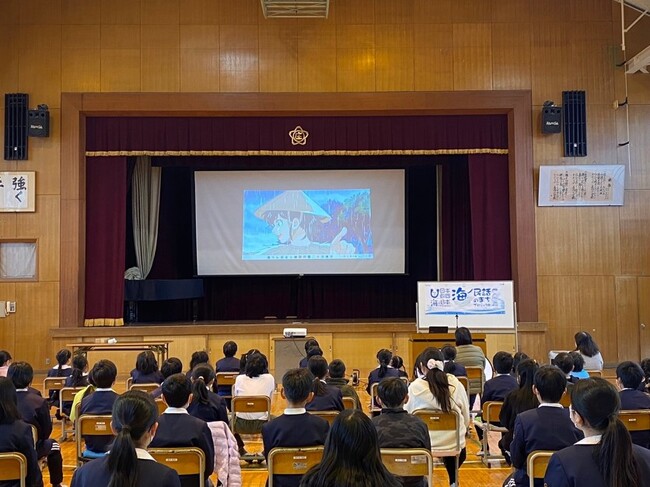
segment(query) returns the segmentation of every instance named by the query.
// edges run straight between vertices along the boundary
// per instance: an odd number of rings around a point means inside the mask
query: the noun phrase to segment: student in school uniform
[[[308,368],[308,361],[310,357],[308,354],[310,348],[316,347],[320,349],[318,341],[312,338],[306,340],[304,347],[305,352],[305,356],[300,360],[299,365],[300,368]],[[322,356],[322,349],[320,354]]]
[[[237,343],[233,341],[227,341],[223,346],[224,357],[220,359],[216,362],[215,369],[215,373],[226,372],[239,372],[241,365],[240,359],[234,356],[236,355],[238,348]],[[216,392],[221,396],[232,396],[232,386],[222,386],[216,387]]]
[[[630,361],[625,361],[618,365],[616,372],[616,384],[618,388],[621,402],[621,410],[639,410],[650,409],[650,395],[644,392],[638,391],[639,385],[643,382],[644,376],[643,371],[639,365]],[[646,448],[650,448],[650,432],[646,431],[634,431],[630,433],[633,443]]]
[[[633,444],[625,426],[618,417],[620,406],[620,399],[614,386],[603,379],[594,377],[577,382],[572,391],[570,413],[572,421],[584,434],[585,438],[570,446],[553,454],[549,463],[544,480],[547,487],[575,487],[646,486],[650,477],[650,450]]]
[[[151,384],[155,383],[159,384],[163,382],[164,378],[158,368],[158,364],[154,354],[149,350],[139,353],[136,360],[136,367],[130,373],[131,377],[133,380],[133,384]]]
[[[89,385],[88,378],[88,362],[86,356],[82,354],[76,354],[72,360],[72,367],[70,376],[67,377],[65,383],[65,387],[85,387]],[[62,413],[69,417],[72,409],[73,401],[64,401]],[[57,412],[57,419],[61,419],[58,410]]]
[[[504,487],[527,487],[529,483],[529,478],[526,473],[526,464],[528,455],[534,450],[549,450],[556,451],[571,445],[583,438],[582,432],[576,428],[571,421],[568,410],[558,403],[566,388],[566,379],[560,370],[552,366],[547,365],[540,368],[534,375],[533,391],[541,404],[536,408],[520,413],[515,420],[514,433],[510,449],[512,461],[515,471],[504,483]],[[535,487],[543,487],[543,479],[535,479]]]
[[[328,366],[329,373],[325,380],[328,385],[336,387],[340,389],[343,397],[349,397],[353,398],[356,409],[362,409],[361,402],[355,389],[352,385],[349,384],[349,380],[345,378],[346,368],[345,363],[339,359],[334,359]]]
[[[181,360],[175,357],[170,357],[164,361],[161,367],[161,373],[164,379],[166,379],[172,375],[182,372],[183,366]],[[162,384],[157,388],[151,392],[151,396],[155,399],[162,397]]]
[[[588,372],[584,368],[584,359],[581,353],[577,351],[573,351],[569,353],[573,361],[573,369],[570,374],[571,376],[571,380],[574,384],[577,380],[586,379],[590,377]]]
[[[568,352],[559,352],[553,360],[553,364],[556,366],[564,373],[567,380],[567,393],[570,393],[575,381],[579,379],[574,379],[571,375],[572,370],[573,372],[574,363],[573,359]]]
[[[191,382],[182,372],[166,378],[162,385],[163,399],[168,407],[158,419],[158,429],[151,443],[151,447],[196,447],[202,449],[205,455],[205,485],[209,487],[209,477],[214,469],[214,446],[211,432],[206,422],[190,415],[187,410],[191,400]],[[182,487],[196,487],[198,480],[198,475],[182,475],[181,480]]]
[[[463,364],[455,362],[457,354],[456,348],[452,345],[446,345],[442,347],[441,351],[444,357],[444,371],[457,377],[467,377],[467,372],[465,367]]]
[[[112,388],[115,382],[117,374],[117,369],[114,363],[109,360],[101,360],[93,365],[90,376],[95,386],[94,392],[90,393],[81,400],[80,415],[88,414],[91,415],[107,415],[111,414],[113,406],[119,395]],[[84,437],[87,452],[86,455],[90,455],[97,454],[101,455],[109,451],[114,438],[113,435],[92,435]]]
[[[225,400],[215,393],[210,390],[216,378],[215,373],[211,365],[207,363],[201,363],[194,367],[192,374],[192,400],[187,410],[189,414],[206,422],[221,421],[228,423],[229,419]]]
[[[47,371],[47,378],[60,377],[68,377],[72,374],[72,369],[70,365],[71,353],[69,349],[62,349],[57,352],[55,357],[58,365]],[[51,406],[58,405],[59,401],[59,394],[58,390],[48,390],[48,401]]]
[[[342,411],[344,407],[342,400],[342,391],[337,386],[329,385],[324,381],[328,370],[328,364],[325,358],[321,356],[315,356],[309,359],[308,369],[313,376],[313,391],[314,395],[312,399],[306,406],[307,411]]]
[[[404,364],[402,357],[398,356],[399,355],[394,355],[391,360],[390,366],[397,370],[400,378],[404,378],[408,379],[408,373],[405,369]]]
[[[192,353],[190,360],[189,366],[189,370],[186,372],[186,376],[191,380],[192,372],[197,365],[210,362],[210,358],[207,352],[203,350],[199,350]]]
[[[302,447],[323,445],[325,441],[329,428],[328,422],[307,412],[305,406],[310,400],[313,395],[312,388],[312,375],[307,369],[301,368],[288,370],[283,376],[281,396],[287,401],[287,407],[282,414],[264,425],[262,429],[262,433],[264,448],[264,457],[268,458],[269,452],[276,447]],[[283,487],[298,487],[301,479],[300,475],[275,475],[273,480],[274,486]]]
[[[32,430],[31,426],[23,421],[17,403],[17,392],[11,379],[4,377],[0,377],[0,453],[18,452],[24,455],[27,461],[27,473],[26,484],[31,487],[42,487],[43,483],[41,471],[39,467],[37,455],[34,445]],[[19,481],[12,482],[8,481],[1,484],[7,487],[19,487]]]
[[[164,465],[158,464],[146,450],[157,430],[158,411],[153,399],[143,391],[133,390],[125,393],[116,400],[112,414],[111,428],[116,437],[113,449],[108,455],[85,464],[75,471],[72,480],[72,487],[95,487],[108,485],[142,487],[154,486],[163,487],[180,487],[181,483],[177,472]]]
[[[382,408],[380,415],[371,419],[377,430],[379,448],[418,448],[431,449],[430,435],[426,424],[419,417],[409,414],[403,407],[409,401],[407,384],[399,378],[387,378],[380,382],[378,388],[378,398]],[[402,477],[403,487],[427,487],[427,481],[425,477]]]
[[[378,367],[370,372],[366,389],[367,394],[372,394],[372,385],[381,381],[382,379],[390,377],[399,377],[399,372],[390,365],[392,358],[392,352],[387,349],[382,349],[377,352],[376,359],[377,357]],[[379,404],[375,400],[375,406],[379,408]]]
[[[8,369],[12,361],[12,356],[8,351],[4,350],[0,350],[0,377],[7,377]]]
[[[53,487],[61,486],[63,479],[63,463],[59,444],[50,437],[52,430],[52,424],[50,414],[50,406],[46,399],[29,391],[29,386],[33,380],[33,368],[28,362],[13,362],[8,368],[8,377],[16,388],[18,409],[24,421],[36,427],[37,433],[36,453],[38,458],[47,458],[47,464],[50,475],[50,481]]]

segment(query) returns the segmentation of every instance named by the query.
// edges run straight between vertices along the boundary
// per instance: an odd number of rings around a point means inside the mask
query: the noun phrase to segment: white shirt
[[[586,437],[583,439],[575,443],[575,445],[595,445],[599,443],[600,443],[602,435],[594,435],[592,436]]]
[[[561,405],[563,404],[557,403],[540,403],[538,407],[553,407],[562,409],[565,407]]]
[[[305,408],[286,408],[284,411],[284,415],[299,415],[307,413]]]
[[[267,373],[252,378],[242,374],[237,376],[232,391],[233,397],[244,396],[268,396],[271,400],[275,389],[275,381],[272,375]],[[237,413],[237,417],[246,420],[264,420],[268,419],[268,413]]]
[[[168,406],[163,413],[164,414],[189,414],[187,410],[185,408],[181,408],[171,407]]]
[[[147,450],[139,448],[135,448],[136,454],[136,455],[138,459],[155,461],[154,457],[150,454]]]

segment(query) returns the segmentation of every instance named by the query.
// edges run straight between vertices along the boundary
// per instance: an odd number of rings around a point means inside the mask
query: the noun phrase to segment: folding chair
[[[381,407],[376,404],[376,400],[378,393],[378,383],[373,383],[371,387],[370,396],[371,400],[370,405],[370,412],[373,413],[377,413],[381,412]]]
[[[154,383],[144,383],[142,384],[131,384],[129,391],[130,390],[139,390],[149,394],[153,393],[152,392],[160,387],[160,384]]]
[[[20,480],[20,487],[26,487],[27,465],[27,461],[24,455],[18,452],[9,452],[5,453],[0,453],[0,481]]]
[[[38,440],[38,431],[35,425],[31,425],[32,434],[35,448]]]
[[[311,414],[314,415],[326,420],[329,424],[331,426],[336,418],[338,417],[339,413],[339,411],[308,411],[310,415]]]
[[[353,397],[346,396],[344,397],[343,398],[343,404],[345,409],[355,409],[355,401]]]
[[[164,413],[164,412],[167,408],[167,406],[162,399],[156,399],[155,402],[158,410],[158,414],[160,415]]]
[[[603,376],[602,370],[589,370],[585,369],[591,378],[592,377],[598,377],[602,378]]]
[[[646,431],[650,430],[650,410],[623,410],[619,412],[619,418],[623,423],[629,432]]]
[[[76,431],[75,435],[76,443],[77,466],[81,466],[85,462],[89,461],[96,458],[101,458],[105,454],[96,453],[83,449],[85,436],[102,436],[113,435],[110,425],[112,419],[110,415],[81,415],[76,418]]]
[[[456,378],[458,379],[458,381],[462,384],[464,388],[468,398],[469,400],[469,379],[465,376],[460,376]]]
[[[86,387],[63,387],[59,392],[59,405],[60,413],[62,418],[61,423],[61,427],[62,435],[60,441],[62,442],[67,440],[68,433],[74,433],[74,424],[70,420],[69,416],[65,415],[63,412],[63,402],[72,402],[74,398],[77,393]],[[69,429],[67,428],[69,425],[73,426]]]
[[[559,402],[563,407],[567,408],[569,407],[571,403],[571,399],[570,395],[566,390],[561,397]]]
[[[205,483],[205,463],[206,461],[204,452],[200,449],[195,447],[180,447],[178,448],[151,448],[147,450],[157,462],[165,465],[176,471],[178,475],[199,475],[199,480],[198,487],[204,487]]]
[[[490,459],[504,459],[503,455],[495,455],[489,453],[489,432],[499,432],[504,433],[508,431],[506,427],[490,424],[493,422],[498,422],[503,403],[500,401],[489,401],[484,403],[482,409],[482,422],[483,436],[482,445],[484,454],[482,460],[487,467]]]
[[[485,377],[483,368],[478,366],[466,366],[467,378],[471,387],[476,385],[476,383],[480,383],[480,390],[477,394],[482,395],[484,387]],[[470,396],[470,391],[469,386],[466,390],[469,399]],[[476,413],[481,412],[480,410],[474,410],[470,411]],[[469,404],[470,408],[472,408],[474,404]]]
[[[49,391],[59,391],[65,387],[66,377],[46,377],[43,382],[43,394],[49,396]]]
[[[432,446],[432,457],[455,457],[455,463],[456,485],[459,486],[459,458],[461,451],[460,441],[461,436],[460,429],[461,419],[458,413],[453,410],[447,413],[437,410],[417,410],[413,414],[423,420],[427,425],[428,430],[436,432],[447,431],[454,431],[456,439],[455,444],[455,449],[451,450],[440,450]]]
[[[216,375],[215,385],[216,383],[217,388],[221,386],[229,386],[232,390],[232,387],[235,383],[235,381],[239,374],[236,372],[218,372]],[[222,396],[225,399],[232,399],[232,391],[231,394]]]
[[[132,377],[128,377],[125,384],[126,390],[130,390],[133,383],[133,379]]]
[[[231,430],[234,435],[237,431],[236,424],[237,413],[266,413],[267,417],[266,421],[269,421],[271,417],[271,399],[267,396],[262,395],[258,396],[236,396],[232,398],[231,426]],[[257,460],[258,456],[250,454],[240,457],[244,460]]]
[[[543,479],[550,459],[554,451],[536,450],[530,453],[527,458],[527,469],[526,471],[529,478],[529,487],[534,487],[534,483],[535,479]]]
[[[381,448],[381,455],[382,462],[389,472],[400,477],[418,477],[422,476],[427,478],[428,486],[433,487],[433,458],[430,450],[422,448],[406,449],[408,448],[391,449]]]
[[[303,475],[312,467],[319,464],[322,458],[323,452],[323,446],[315,447],[289,448],[275,447],[269,452],[267,461],[268,465],[268,487],[273,487],[273,483],[274,475]]]

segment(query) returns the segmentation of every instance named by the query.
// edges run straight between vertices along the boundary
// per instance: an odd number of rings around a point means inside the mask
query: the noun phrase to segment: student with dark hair
[[[529,357],[526,353],[522,352],[516,352],[513,356],[513,365],[511,373],[516,379],[517,373],[517,368],[520,362],[524,360],[529,359]]]
[[[598,347],[592,336],[587,331],[579,331],[574,337],[577,351],[583,356],[584,362],[584,367],[587,371],[592,370],[603,370],[603,359]]]
[[[53,486],[60,486],[63,479],[63,463],[59,444],[50,437],[52,430],[52,423],[50,415],[50,407],[46,399],[29,391],[29,387],[33,380],[33,368],[28,362],[13,362],[8,368],[8,377],[16,388],[17,398],[17,407],[23,421],[36,427],[37,432],[36,453],[39,459],[47,457],[47,464],[50,475],[50,481]]]
[[[89,375],[95,386],[94,392],[84,397],[81,402],[80,414],[106,415],[111,414],[113,406],[119,395],[112,388],[115,382],[117,375],[117,369],[114,363],[109,360],[101,360],[94,364]],[[84,456],[91,458],[104,455],[108,451],[114,439],[112,435],[91,435],[83,437],[87,448]]]
[[[371,371],[368,378],[368,383],[365,391],[371,394],[372,385],[381,381],[382,379],[390,377],[399,377],[399,372],[390,365],[392,358],[392,352],[387,349],[382,349],[378,351],[376,356],[378,364],[377,368]],[[379,407],[378,403],[374,404]]]
[[[404,364],[402,357],[398,356],[399,355],[394,355],[391,360],[390,364],[394,369],[398,371],[399,377],[401,377],[408,378],[408,374],[405,369]]]
[[[161,372],[163,380],[173,375],[178,373],[182,373],[183,365],[180,359],[174,357],[170,357],[164,361],[161,367]],[[151,396],[156,399],[162,396],[162,382],[161,385],[157,388],[151,392]]]
[[[150,384],[154,383],[159,384],[164,380],[162,375],[158,368],[158,364],[155,355],[149,349],[138,354],[136,361],[136,367],[130,373],[133,380],[133,384]]]
[[[646,358],[646,359],[641,360],[640,365],[644,373],[644,384],[642,389],[639,389],[646,392],[650,391],[650,358]]]
[[[463,463],[466,457],[465,438],[470,422],[468,398],[465,390],[456,377],[450,374],[445,373],[442,352],[438,349],[432,348],[420,356],[418,363],[421,374],[425,377],[414,380],[408,388],[409,397],[404,408],[410,413],[424,409],[437,409],[446,412],[456,411],[461,422],[460,427],[460,440],[461,452],[459,458],[459,467]],[[452,450],[456,448],[456,432],[450,431],[433,431],[429,433],[433,450]],[[450,485],[455,486],[455,457],[444,457],[442,459],[449,476]]]
[[[304,347],[305,352],[305,356],[301,359],[299,363],[299,367],[303,368],[307,368],[308,366],[308,361],[310,357],[308,355],[309,349],[313,347],[317,347],[320,349],[318,341],[312,338],[310,338],[306,340]],[[321,350],[321,354],[322,356],[322,352]]]
[[[427,425],[418,417],[410,414],[403,408],[408,400],[408,388],[404,381],[399,378],[386,378],[378,384],[378,397],[382,407],[381,414],[371,419],[377,430],[379,448],[420,448],[431,449],[431,442]],[[403,477],[402,480],[404,487],[426,487],[428,481],[423,477]]]
[[[12,361],[12,356],[8,351],[4,350],[0,350],[0,377],[6,377],[8,372],[8,368]]]
[[[246,372],[246,365],[248,357],[250,357],[256,354],[262,355],[266,361],[266,358],[259,349],[252,349],[247,352],[243,354],[242,355],[240,359],[240,368],[239,373],[241,374],[245,374]],[[264,373],[268,373],[268,367],[264,372]]]
[[[313,376],[313,395],[312,399],[306,406],[307,411],[342,411],[344,407],[342,400],[342,391],[338,388],[332,385],[328,385],[325,380],[328,370],[328,362],[321,356],[315,356],[309,359],[308,368]]]
[[[590,377],[588,372],[584,368],[584,358],[580,353],[576,351],[569,352],[569,354],[573,361],[573,369],[570,374],[571,376],[571,382],[575,383],[578,380],[582,379],[586,379]]]
[[[225,400],[215,393],[210,390],[216,377],[215,373],[211,365],[207,363],[200,363],[193,368],[192,373],[192,401],[187,409],[189,414],[206,422],[219,421],[227,422],[229,421]]]
[[[517,381],[511,374],[513,359],[512,355],[504,351],[498,351],[493,358],[493,362],[496,374],[493,378],[485,382],[483,393],[481,396],[481,407],[486,403],[490,401],[498,401],[503,402],[506,396],[511,392],[519,388]],[[482,441],[483,437],[483,429],[477,426],[476,430],[478,438]],[[497,426],[501,424],[497,421],[492,423]]]
[[[534,376],[533,391],[540,403],[539,407],[520,413],[515,420],[514,433],[510,451],[515,472],[503,483],[504,487],[528,487],[529,479],[526,473],[526,464],[528,455],[534,450],[547,450],[556,451],[571,445],[583,438],[583,434],[574,426],[569,417],[569,412],[559,402],[566,389],[566,379],[561,371],[555,367],[547,365],[538,369]],[[535,482],[535,487],[543,487],[543,480],[538,478]]]
[[[262,426],[262,435],[264,447],[264,457],[268,458],[269,451],[277,447],[303,447],[324,445],[329,428],[329,424],[325,420],[307,412],[305,406],[312,398],[313,378],[309,370],[302,368],[288,370],[283,376],[281,394],[287,403],[287,407],[282,414]],[[273,481],[274,486],[283,487],[296,487],[300,484],[301,475],[275,475]]]
[[[529,359],[522,360],[517,368],[519,388],[509,393],[504,400],[500,416],[500,423],[508,430],[499,441],[499,446],[508,463],[510,463],[510,456],[509,452],[514,430],[514,425],[517,415],[524,411],[537,408],[539,406],[539,402],[532,389],[535,374],[539,367],[536,361]]]
[[[585,438],[573,445],[553,454],[549,463],[544,480],[548,487],[578,486],[603,487],[640,487],[647,484],[650,474],[650,451],[632,443],[628,431],[618,417],[620,406],[619,396],[613,385],[600,378],[592,378],[578,381],[572,391],[570,413],[572,421],[584,434]]]
[[[644,376],[643,371],[639,365],[630,361],[626,361],[619,364],[616,370],[616,384],[619,391],[621,405],[620,410],[639,410],[650,409],[650,395],[639,390],[639,385],[643,383]],[[633,443],[646,448],[650,448],[650,432],[646,430],[644,431],[634,431],[630,433]]]
[[[571,380],[571,373],[573,369],[574,360],[569,353],[565,352],[561,352],[556,355],[556,357],[552,360],[552,364],[559,368],[565,375],[567,382],[567,389],[569,393],[573,386],[573,382]]]
[[[191,357],[189,366],[189,370],[186,375],[190,378],[193,370],[197,365],[205,363],[209,363],[210,359],[208,353],[205,351],[201,350],[193,352]]]
[[[334,359],[328,366],[329,373],[325,380],[328,385],[338,387],[341,391],[343,397],[353,397],[356,409],[362,409],[362,406],[356,390],[349,384],[349,380],[345,378],[346,368],[345,363],[339,359]]]
[[[441,350],[443,354],[444,360],[444,371],[457,377],[467,377],[467,372],[465,366],[455,361],[457,354],[456,348],[453,346],[448,344],[443,346]]]
[[[334,422],[327,437],[321,462],[306,473],[300,483],[300,487],[329,487],[333,486],[376,487],[398,487],[402,485],[400,481],[388,471],[382,463],[376,430],[369,418],[361,411],[354,409],[341,412]]]
[[[0,377],[0,453],[18,452],[25,456],[27,463],[27,470],[26,485],[30,487],[42,487],[43,483],[41,471],[38,464],[37,454],[35,449],[31,425],[23,421],[17,403],[17,392],[11,379],[4,377]],[[7,482],[1,484],[7,487],[18,487],[20,482]]]
[[[72,360],[72,367],[70,376],[67,377],[65,383],[65,387],[85,387],[89,385],[87,376],[88,368],[88,362],[86,356],[79,353],[74,356]],[[69,417],[71,412],[73,401],[64,401],[62,413]],[[57,419],[61,419],[58,410],[57,412]]]
[[[462,364],[466,367],[470,366],[475,367],[480,367],[484,374],[486,363],[486,359],[482,349],[473,344],[472,336],[470,330],[465,327],[459,327],[455,332],[456,352],[457,350],[456,362]],[[481,388],[481,379],[471,379],[468,392],[469,396],[469,401],[470,407],[473,407],[477,395],[482,393]]]
[[[70,364],[71,352],[67,349],[60,349],[57,353],[55,357],[58,365],[47,371],[47,378],[56,377],[69,377],[72,371]],[[48,403],[52,406],[58,405],[59,401],[59,390],[48,390]]]
[[[224,357],[220,359],[216,362],[215,369],[215,373],[226,372],[239,372],[241,365],[240,360],[235,355],[238,348],[236,342],[232,341],[227,341],[223,346]],[[232,396],[232,386],[222,386],[216,387],[216,392],[221,396]],[[230,405],[229,401],[226,402]]]
[[[190,415],[187,410],[191,400],[191,382],[182,372],[170,376],[162,383],[163,399],[168,407],[158,419],[158,428],[155,436],[151,442],[151,447],[196,447],[204,451],[205,457],[205,485],[210,486],[209,477],[214,469],[214,446],[211,432],[206,422]],[[182,487],[195,487],[198,482],[198,475],[184,475],[180,477]]]
[[[133,390],[125,393],[116,400],[112,413],[111,430],[116,437],[112,450],[108,455],[85,464],[75,471],[72,480],[72,487],[94,487],[103,485],[113,487],[146,487],[152,485],[163,487],[181,487],[179,475],[169,467],[156,463],[155,459],[146,450],[152,439],[156,435],[158,411],[154,401],[149,395],[141,391]]]

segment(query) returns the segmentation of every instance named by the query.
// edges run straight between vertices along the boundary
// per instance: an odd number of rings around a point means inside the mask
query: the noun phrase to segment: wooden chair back
[[[403,477],[415,477],[420,476],[427,477],[428,485],[433,487],[433,458],[430,451],[422,448],[410,449],[387,449],[383,448],[381,452],[382,463],[392,474]]]
[[[339,413],[339,411],[307,411],[311,414],[319,417],[326,420],[329,424],[331,426],[336,418],[338,417]]]
[[[465,376],[460,376],[456,378],[458,379],[458,381],[462,384],[469,399],[469,378]]]
[[[259,396],[237,396],[232,398],[231,431],[235,433],[236,415],[238,413],[267,413],[267,416],[270,420],[271,410],[271,401],[269,397],[261,395]]]
[[[83,458],[84,440],[84,436],[109,436],[113,435],[110,424],[112,419],[111,415],[95,415],[86,414],[77,416],[75,424],[75,432],[77,460],[78,467],[79,466],[91,458]]]
[[[273,487],[273,481],[274,475],[303,475],[312,467],[319,464],[322,458],[323,450],[321,445],[316,447],[290,448],[274,448],[269,452],[267,460],[268,466],[268,487]]]
[[[603,373],[602,370],[589,370],[585,369],[591,378],[592,377],[598,377],[602,378],[603,377]]]
[[[343,398],[343,404],[345,409],[355,409],[355,401],[353,397],[345,396]]]
[[[52,390],[59,391],[64,388],[67,377],[46,377],[43,382],[43,393],[47,395],[47,391]]]
[[[235,383],[237,376],[238,378],[239,373],[235,372],[218,372],[216,375],[216,386],[233,386]],[[222,397],[228,397],[227,395]]]
[[[482,446],[484,454],[483,453],[482,461],[487,467],[490,460],[499,459],[504,459],[503,455],[490,453],[489,444],[489,432],[494,431],[503,433],[507,431],[507,428],[497,425],[491,424],[495,422],[498,423],[500,414],[503,404],[501,401],[486,401],[482,407],[482,422],[481,427],[483,431]]]
[[[184,447],[182,448],[151,448],[147,450],[154,458],[157,462],[165,465],[176,471],[178,475],[199,475],[199,486],[204,486],[205,482],[205,463],[206,461],[204,452],[200,449],[195,447]]]
[[[130,390],[133,383],[133,379],[132,377],[128,377],[126,381],[126,390]]]
[[[62,419],[61,420],[61,430],[62,432],[61,441],[67,440],[68,433],[74,433],[74,424],[71,422],[69,417],[63,413],[63,406],[64,402],[72,402],[77,393],[85,389],[85,387],[65,387],[59,390],[59,408]],[[79,402],[76,406],[80,406]]]
[[[371,385],[370,394],[371,399],[370,406],[370,411],[373,412],[379,412],[381,411],[381,407],[377,404],[376,400],[378,393],[378,383],[374,383]]]
[[[156,399],[155,401],[158,411],[159,415],[163,414],[164,412],[167,408],[167,406],[162,399]]]
[[[482,416],[483,422],[488,424],[491,422],[498,422],[503,404],[503,401],[488,401],[483,404],[482,409]]]
[[[459,458],[461,451],[461,433],[460,431],[461,419],[458,413],[453,410],[447,413],[437,410],[420,410],[412,413],[424,421],[427,427],[430,432],[451,431],[455,431],[455,448],[451,450],[445,450],[437,449],[435,445],[432,445],[432,455],[435,457],[455,457],[455,469],[456,479],[458,479],[459,463]]]
[[[619,418],[630,432],[639,431],[650,431],[650,410],[625,410],[619,412]]]
[[[24,455],[18,452],[8,452],[4,453],[0,453],[0,481],[20,480],[20,487],[26,487],[27,465],[27,461]]]
[[[564,407],[567,408],[570,406],[571,402],[571,397],[567,390],[565,391],[560,399],[559,403]]]
[[[530,487],[534,487],[534,479],[543,479],[549,462],[551,457],[554,452],[553,451],[539,450],[535,450],[528,455],[527,460],[527,474],[529,478]]]
[[[38,441],[38,431],[35,425],[29,425],[31,426],[32,434],[34,442],[34,443],[35,448]]]
[[[142,384],[133,384],[131,385],[129,390],[139,390],[144,392],[150,394],[154,391],[160,387],[160,384],[154,383],[144,383]]]

